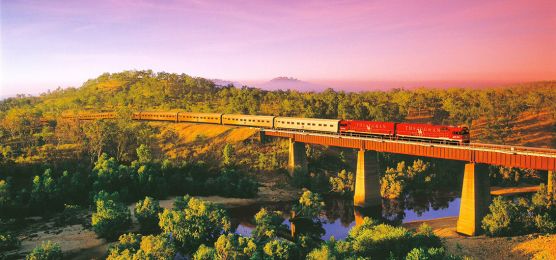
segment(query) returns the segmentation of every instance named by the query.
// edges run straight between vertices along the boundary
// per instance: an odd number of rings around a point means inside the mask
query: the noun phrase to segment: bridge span
[[[310,144],[349,148],[358,150],[356,164],[356,178],[354,200],[354,205],[359,207],[380,206],[382,202],[380,191],[378,159],[377,153],[382,152],[459,161],[465,162],[459,216],[456,229],[459,233],[472,236],[480,233],[481,221],[488,212],[488,207],[490,203],[490,190],[489,175],[485,165],[493,165],[547,171],[548,175],[548,191],[556,195],[556,149],[551,149],[515,146],[474,143],[462,145],[452,145],[419,141],[411,141],[384,139],[342,134],[296,131],[259,127],[262,142],[268,137],[289,138],[289,152],[288,169],[292,175],[294,171],[308,172],[305,148],[306,144]],[[75,116],[65,117],[81,120],[113,119],[117,116],[113,113],[98,113],[84,116]],[[133,120],[178,122],[178,118],[174,119],[172,115],[163,115],[153,119],[133,118]]]
[[[295,171],[307,172],[307,160],[305,152],[305,144],[313,144],[358,149],[354,201],[354,205],[362,207],[380,206],[382,202],[380,187],[378,160],[377,152],[383,152],[460,161],[466,162],[464,170],[464,178],[462,188],[460,210],[456,230],[460,233],[472,236],[480,233],[481,221],[488,212],[488,207],[490,203],[490,188],[489,175],[484,165],[494,165],[548,171],[548,189],[555,194],[556,171],[556,149],[548,149],[472,143],[468,145],[451,145],[431,143],[383,139],[365,137],[278,130],[272,129],[261,129],[261,140],[269,136],[289,139],[289,158],[288,167],[291,174]]]

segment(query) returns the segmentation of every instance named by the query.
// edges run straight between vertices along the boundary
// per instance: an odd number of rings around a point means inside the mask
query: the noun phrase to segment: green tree
[[[35,247],[26,257],[27,260],[59,260],[63,259],[63,256],[61,248],[57,243],[53,243],[50,241],[45,241],[47,242],[43,242],[40,246]]]
[[[225,165],[229,165],[234,163],[235,151],[234,147],[230,144],[226,144],[223,150],[223,164]]]
[[[353,194],[355,187],[355,178],[353,173],[351,172],[347,172],[345,169],[339,172],[337,177],[332,176],[329,180],[330,185],[332,189],[332,192],[338,193],[342,195],[346,195]]]
[[[482,223],[482,227],[485,231],[487,235],[496,236],[511,235],[519,225],[520,221],[520,215],[519,208],[514,203],[499,196],[495,197],[493,201],[489,207],[489,213],[483,218]]]
[[[287,226],[283,224],[284,220],[282,216],[282,212],[278,211],[268,211],[265,207],[255,214],[255,223],[256,225],[252,232],[253,237],[258,240],[262,240],[271,239],[288,234],[289,230]]]
[[[280,239],[275,239],[277,240],[272,240],[265,244],[263,249],[264,255],[265,253],[265,258],[270,259],[276,260],[283,259],[298,259],[299,255],[299,250],[297,246],[293,243],[289,241]]]
[[[296,217],[314,218],[318,217],[324,208],[324,203],[322,199],[318,193],[314,193],[308,190],[303,193],[298,202],[294,208],[295,213],[296,211]]]
[[[110,199],[96,199],[96,212],[92,216],[92,228],[98,236],[110,239],[114,239],[127,230],[131,223],[131,217],[129,209],[123,203]]]
[[[147,196],[144,200],[141,200],[136,203],[134,211],[135,215],[141,226],[141,230],[144,232],[152,232],[158,230],[158,221],[159,223],[158,214],[163,211],[159,204],[159,201]]]
[[[215,204],[194,198],[191,198],[188,203],[188,207],[182,210],[165,210],[159,215],[160,219],[159,225],[164,233],[171,234],[181,249],[185,252],[193,252],[202,244],[209,244],[214,243],[219,236],[224,232],[230,231],[231,227],[231,222],[225,211]]]
[[[218,259],[234,259],[238,260],[243,259],[251,259],[255,254],[257,250],[257,247],[253,239],[245,237],[235,234],[222,234],[215,243],[215,249],[217,253]]]
[[[215,249],[211,247],[208,247],[203,244],[201,244],[193,256],[193,259],[196,260],[213,260],[217,259],[217,253]]]

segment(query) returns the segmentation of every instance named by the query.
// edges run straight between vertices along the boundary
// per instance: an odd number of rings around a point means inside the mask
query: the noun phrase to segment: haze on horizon
[[[240,82],[262,82],[278,76],[286,76],[333,87],[362,90],[398,84],[477,84],[556,80],[556,2],[549,0],[527,1],[343,1],[144,1],[122,0],[68,1],[1,0],[1,69],[0,96],[28,93],[36,94],[56,87],[79,86],[85,81],[106,72],[149,69]]]

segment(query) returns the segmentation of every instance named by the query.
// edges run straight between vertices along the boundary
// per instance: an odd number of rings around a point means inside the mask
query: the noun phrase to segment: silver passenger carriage
[[[222,114],[220,113],[198,113],[184,112],[180,112],[178,115],[178,121],[181,122],[193,122],[206,123],[221,124],[222,122]]]
[[[249,126],[269,128],[273,128],[274,116],[262,116],[252,115],[232,114],[224,114],[222,117],[222,125],[234,125]]]
[[[338,133],[339,129],[339,119],[325,119],[305,118],[283,117],[276,117],[274,120],[274,128],[279,129],[284,129],[303,130],[319,132]]]

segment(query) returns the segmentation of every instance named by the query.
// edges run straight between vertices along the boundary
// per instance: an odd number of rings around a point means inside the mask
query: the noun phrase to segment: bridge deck
[[[364,137],[358,137],[342,135],[289,131],[269,129],[262,129],[267,136],[290,138],[297,142],[357,149],[373,150],[375,151],[410,155],[470,162],[538,170],[556,170],[556,150],[551,149],[497,145],[474,143],[464,146],[408,141],[393,140]]]

